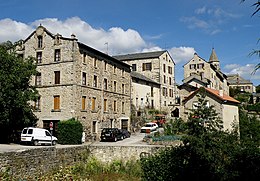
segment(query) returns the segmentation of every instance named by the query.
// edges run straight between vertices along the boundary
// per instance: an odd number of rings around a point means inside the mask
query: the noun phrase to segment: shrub
[[[59,122],[58,125],[59,128],[58,133],[58,140],[60,144],[81,144],[82,142],[82,137],[83,127],[81,123],[77,120],[74,119],[76,118],[71,118],[71,119],[64,121]]]

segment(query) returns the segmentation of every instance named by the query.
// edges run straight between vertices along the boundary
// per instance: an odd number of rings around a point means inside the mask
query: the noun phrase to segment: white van
[[[57,142],[57,138],[51,135],[49,131],[45,129],[40,128],[28,127],[26,128],[24,128],[21,134],[21,144],[24,143],[30,143],[35,145],[44,144],[50,144],[55,145]]]

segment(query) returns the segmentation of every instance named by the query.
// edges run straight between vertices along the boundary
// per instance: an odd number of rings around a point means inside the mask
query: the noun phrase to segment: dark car
[[[101,133],[101,141],[106,141],[108,140],[117,142],[115,141],[119,140],[123,140],[124,138],[124,137],[121,131],[117,128],[103,128],[102,132]]]
[[[120,129],[121,133],[122,132],[124,139],[127,138],[128,138],[132,135],[131,134],[128,130],[124,129]]]

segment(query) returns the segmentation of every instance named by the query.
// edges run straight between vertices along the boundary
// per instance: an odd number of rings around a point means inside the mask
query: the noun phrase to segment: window
[[[125,72],[123,68],[122,70],[122,77],[124,77],[124,72]]]
[[[96,129],[96,125],[97,121],[93,121],[92,124],[92,133],[96,133],[97,132]]]
[[[82,72],[82,85],[86,85],[86,73],[84,72]]]
[[[42,48],[43,42],[43,37],[41,36],[36,37],[38,38],[38,48]]]
[[[108,62],[104,61],[104,69],[106,72],[107,68],[107,63]]]
[[[172,67],[168,66],[168,73],[171,74],[172,74]]]
[[[137,69],[136,68],[136,64],[132,64],[132,71],[136,71]]]
[[[59,95],[55,95],[54,98],[54,110],[60,110],[60,96]]]
[[[154,97],[153,88],[152,86],[151,89],[151,97]]]
[[[96,67],[97,67],[97,58],[95,56],[93,59],[93,66]]]
[[[42,52],[37,52],[36,55],[37,63],[42,63]]]
[[[204,68],[204,64],[202,63],[198,64],[197,63],[197,68],[200,69]]]
[[[107,90],[108,88],[108,82],[106,78],[104,78],[104,90]]]
[[[38,96],[36,101],[34,103],[34,110],[40,110],[40,96]]]
[[[122,102],[122,113],[125,113],[125,102]]]
[[[57,62],[61,60],[61,54],[60,49],[55,49],[55,56],[54,54],[55,58],[54,56],[54,61]]]
[[[82,96],[82,110],[86,110],[86,96]]]
[[[83,56],[83,63],[86,63],[86,53],[84,51]]]
[[[97,83],[98,85],[97,81],[97,77],[98,76],[94,75],[93,82],[93,87],[97,87]]]
[[[151,108],[154,108],[154,100],[151,100]]]
[[[107,113],[107,99],[104,99],[104,106],[103,104],[104,108],[103,107],[105,113],[106,111]]]
[[[192,104],[192,109],[197,109],[198,107],[198,102],[194,101]]]
[[[126,93],[125,92],[125,84],[122,84],[122,94]]]
[[[170,76],[169,79],[169,85],[172,85],[172,80]]]
[[[55,77],[55,84],[60,84],[60,71],[54,71]]]
[[[163,87],[163,96],[167,96],[167,88]]]
[[[118,91],[117,90],[117,84],[115,80],[114,82],[114,92]]]
[[[165,100],[164,102],[164,106],[168,105],[167,104]]]
[[[166,83],[166,77],[167,76],[163,75],[163,82]]]
[[[166,70],[166,66],[167,65],[163,64],[163,71],[165,74]]]
[[[116,112],[117,110],[117,102],[115,100],[113,106],[113,111]]]
[[[143,63],[143,71],[151,71],[152,69],[152,64],[150,63]]]
[[[116,66],[115,64],[113,70],[114,68],[114,74],[116,74]]]
[[[36,75],[35,80],[35,85],[37,86],[41,85],[41,73],[38,72]]]
[[[196,69],[196,64],[190,64],[190,69]]]
[[[96,102],[96,98],[94,97],[92,97],[92,99],[91,104],[92,102],[91,106],[91,110],[94,111],[95,111],[96,104],[95,106]]]

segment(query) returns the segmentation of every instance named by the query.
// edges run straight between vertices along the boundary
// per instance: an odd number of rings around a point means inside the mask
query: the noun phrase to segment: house
[[[213,47],[209,60],[210,61],[207,61],[199,56],[196,52],[194,55],[192,59],[187,62],[184,66],[184,78],[183,83],[187,83],[194,86],[198,88],[201,87],[206,87],[217,90],[222,90],[225,94],[229,95],[229,89],[227,80],[227,76],[223,73],[221,72],[220,67],[220,63],[217,56],[215,51]]]
[[[172,107],[171,105],[175,103],[176,99],[175,97],[176,93],[175,76],[175,64],[168,51],[157,51],[153,52],[139,53],[114,56],[117,59],[128,64],[132,67],[132,72],[137,72],[145,76],[154,81],[160,85],[159,95],[156,97],[154,97],[154,101],[159,103],[158,109],[167,113],[171,112]]]
[[[159,97],[160,91],[160,84],[159,84],[153,80],[135,71],[132,71],[131,74],[132,81],[131,88],[131,101],[134,106],[135,104],[135,107],[137,111],[137,115],[140,115],[143,111],[146,108],[159,109],[159,105],[160,105],[159,101],[155,98]]]
[[[39,93],[38,100],[33,105],[35,114],[38,118],[37,127],[49,128],[50,122],[53,122],[54,135],[58,129],[57,124],[60,121],[69,119],[74,117],[80,121],[83,125],[84,130],[87,139],[97,138],[100,133],[102,128],[107,127],[114,127],[130,129],[130,98],[131,86],[130,66],[127,64],[97,50],[79,42],[73,33],[70,38],[64,37],[59,34],[53,34],[44,27],[40,25],[36,30],[31,33],[17,48],[16,52],[25,58],[31,56],[36,58],[37,68],[38,74],[32,79],[31,84],[36,86]]]
[[[219,118],[223,121],[223,129],[226,130],[231,131],[233,128],[233,124],[235,125],[239,125],[239,114],[238,107],[239,101],[238,101],[231,97],[225,94],[224,94],[222,90],[216,90],[202,87],[192,92],[182,101],[184,108],[184,113],[182,116],[183,119],[186,120],[188,119],[188,113],[189,115],[191,109],[196,108],[194,107],[198,102],[198,98],[196,95],[201,93],[201,90],[205,90],[206,97],[205,98],[206,101],[208,106],[214,106],[214,108],[218,114]]]
[[[256,91],[256,89],[252,82],[249,80],[247,80],[243,78],[237,74],[229,74],[231,75],[227,75],[227,80],[229,84],[229,87],[234,89],[238,89],[239,91],[251,93],[255,93]]]

